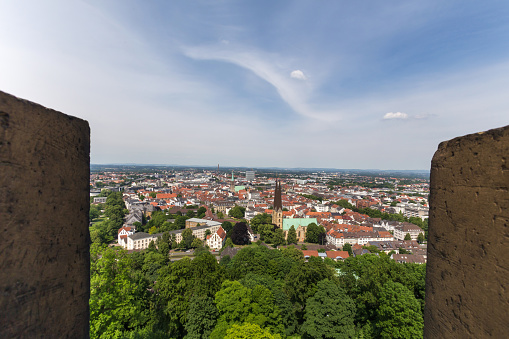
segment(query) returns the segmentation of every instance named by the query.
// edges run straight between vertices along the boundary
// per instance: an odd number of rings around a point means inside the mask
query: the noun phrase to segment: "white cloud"
[[[406,119],[408,118],[408,114],[400,112],[392,113],[394,112],[389,112],[384,115],[383,119]]]
[[[300,80],[306,80],[307,78],[301,70],[295,70],[290,73],[291,78],[297,79]]]

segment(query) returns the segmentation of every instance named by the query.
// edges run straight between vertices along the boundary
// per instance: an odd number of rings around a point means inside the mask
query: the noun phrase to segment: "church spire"
[[[274,210],[282,210],[282,202],[281,193],[282,195],[281,182],[278,180],[276,180],[276,184],[274,198]]]
[[[274,196],[274,204],[272,214],[272,223],[278,227],[279,228],[283,228],[283,219],[282,202],[282,198],[281,196],[282,192],[281,183],[280,181],[276,179],[276,184]]]

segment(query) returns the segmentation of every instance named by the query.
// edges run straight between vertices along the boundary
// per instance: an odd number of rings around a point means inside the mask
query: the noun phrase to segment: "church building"
[[[296,231],[297,238],[299,242],[304,242],[307,226],[314,222],[318,226],[318,222],[316,218],[283,218],[282,193],[282,189],[281,182],[277,180],[276,185],[274,197],[274,204],[272,214],[272,223],[284,231],[285,239],[287,238],[288,232],[292,226],[293,226]]]

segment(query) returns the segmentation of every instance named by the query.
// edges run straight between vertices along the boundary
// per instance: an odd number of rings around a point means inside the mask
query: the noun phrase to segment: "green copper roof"
[[[235,192],[237,192],[241,190],[244,190],[245,188],[245,186],[235,186]]]
[[[299,226],[307,227],[309,224],[314,223],[318,225],[317,219],[315,218],[284,218],[283,221],[283,229],[284,231],[288,231],[293,225],[296,230]]]

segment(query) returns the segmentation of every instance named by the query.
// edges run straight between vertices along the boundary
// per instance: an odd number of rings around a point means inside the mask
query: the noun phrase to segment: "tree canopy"
[[[314,296],[307,299],[306,303],[305,320],[302,328],[303,338],[354,338],[355,332],[355,326],[354,322],[356,309],[354,301],[346,294],[345,290],[332,281],[325,279],[317,283],[317,290]]]
[[[425,280],[425,265],[397,263],[384,253],[363,255],[336,262],[315,257],[305,260],[302,251],[292,246],[278,250],[257,244],[245,245],[233,256],[225,255],[220,262],[202,246],[196,248],[192,261],[188,256],[173,262],[169,260],[169,246],[175,242],[174,235],[165,232],[157,243],[145,250],[129,253],[123,249],[110,247],[97,243],[91,245],[90,333],[92,338],[226,338],[230,337],[269,338],[292,337],[313,338],[411,338],[422,337],[422,314],[424,306]]]
[[[287,236],[287,243],[290,244],[297,244],[298,240],[297,241],[297,236],[296,231],[294,226],[292,225],[289,230]]]
[[[231,238],[234,244],[239,245],[244,245],[249,244],[250,240],[249,239],[248,229],[246,223],[242,222],[237,222],[234,226],[231,233]]]

